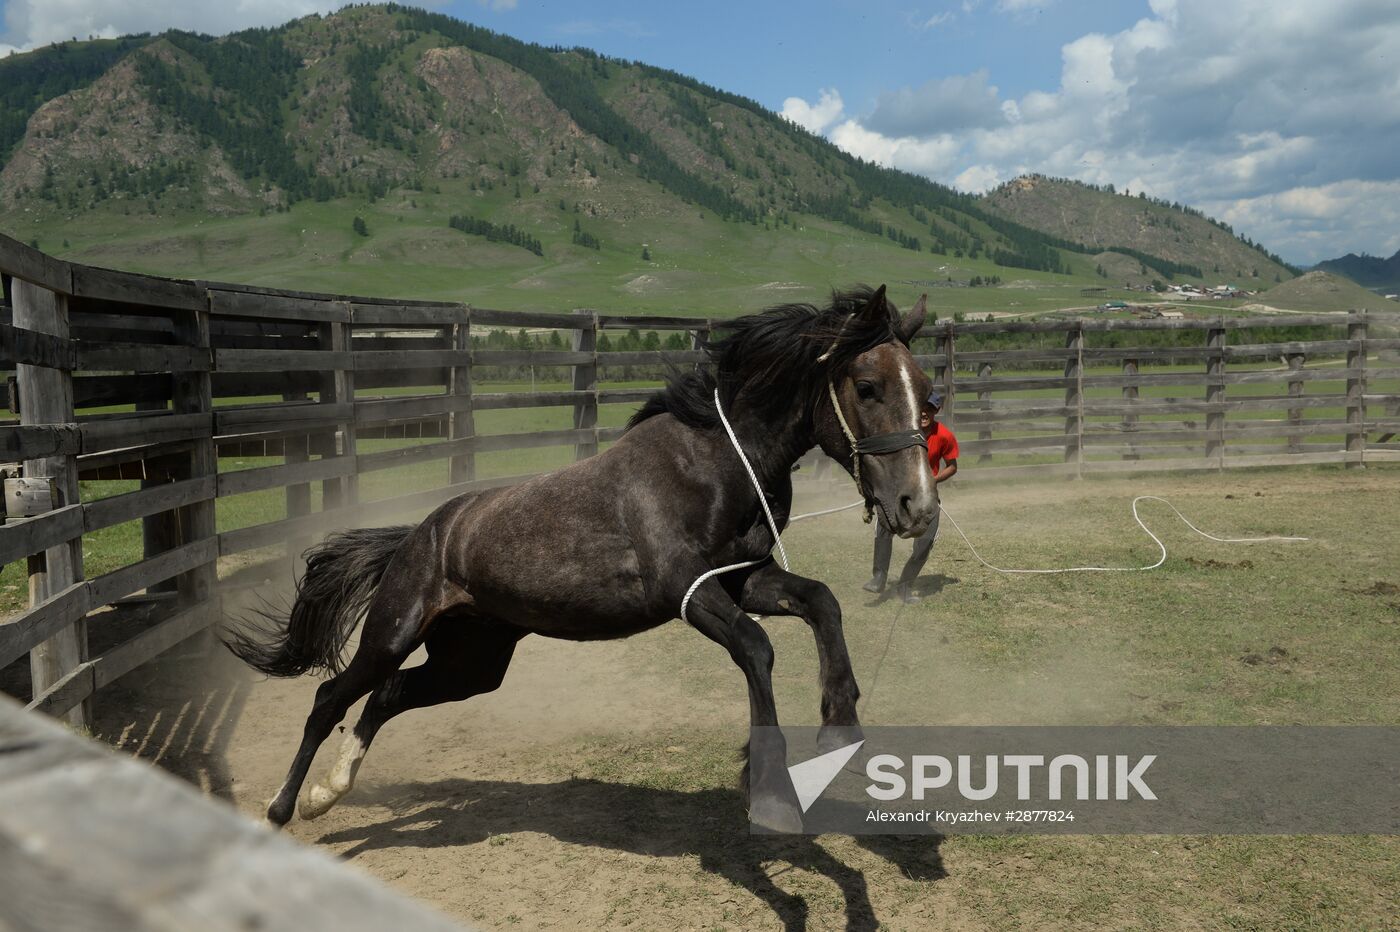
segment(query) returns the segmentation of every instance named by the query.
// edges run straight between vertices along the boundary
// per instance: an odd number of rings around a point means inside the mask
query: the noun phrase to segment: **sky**
[[[1114,186],[1196,206],[1289,260],[1304,265],[1354,251],[1388,256],[1400,249],[1400,4],[1387,0],[837,0],[668,3],[655,0],[434,0],[425,6],[525,40],[550,45],[577,46],[670,69],[755,100],[854,154],[977,193],[1029,171]],[[0,0],[0,55],[66,38],[183,28],[212,34],[283,21],[342,5],[311,0]]]

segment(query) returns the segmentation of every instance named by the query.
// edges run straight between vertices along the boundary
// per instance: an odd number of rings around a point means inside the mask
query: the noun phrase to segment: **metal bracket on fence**
[[[51,478],[23,477],[11,474],[17,471],[18,466],[5,467],[3,485],[4,518],[9,519],[34,517],[52,511],[59,497],[55,483]]]

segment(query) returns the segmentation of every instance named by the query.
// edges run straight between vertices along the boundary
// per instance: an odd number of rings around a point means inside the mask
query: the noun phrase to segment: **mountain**
[[[1358,255],[1350,253],[1340,258],[1325,260],[1317,264],[1314,269],[1343,276],[1367,288],[1392,292],[1400,290],[1400,250],[1387,259],[1371,256],[1366,254]]]
[[[0,229],[76,260],[187,277],[223,278],[320,290],[442,298],[521,307],[596,306],[703,311],[819,297],[826,286],[878,280],[921,286],[1003,282],[1023,290],[938,288],[930,303],[948,308],[1027,307],[1024,288],[1079,291],[1104,265],[1153,278],[1212,279],[1215,265],[1255,269],[1271,280],[1288,272],[1203,218],[1186,229],[1190,248],[1115,239],[1108,258],[1092,220],[1069,226],[1012,211],[997,197],[973,197],[920,177],[858,160],[750,100],[643,63],[604,58],[586,49],[543,48],[438,14],[379,4],[216,38],[183,32],[61,44],[0,62]]]
[[[1269,307],[1305,311],[1392,310],[1395,304],[1358,285],[1350,279],[1322,271],[1314,270],[1269,289],[1252,300]]]
[[[1136,282],[1153,279],[1153,269],[1169,270],[1217,284],[1228,282],[1247,289],[1266,288],[1299,272],[1262,247],[1235,236],[1229,226],[1187,206],[1103,187],[1040,175],[1027,175],[1003,184],[985,196],[986,209],[1018,223],[1079,244],[1085,252],[1104,254],[1097,258],[1107,271],[1110,262],[1123,263],[1114,256],[1136,260]]]

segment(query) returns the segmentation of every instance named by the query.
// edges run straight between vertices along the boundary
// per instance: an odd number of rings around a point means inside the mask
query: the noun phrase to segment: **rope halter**
[[[864,522],[869,524],[873,519],[873,511],[870,503],[872,496],[866,494],[861,469],[861,457],[865,455],[878,455],[892,453],[911,447],[923,447],[927,441],[922,432],[916,429],[904,430],[857,438],[845,418],[833,381],[828,378],[828,391],[838,422],[852,450],[853,476],[857,488],[865,503]]]

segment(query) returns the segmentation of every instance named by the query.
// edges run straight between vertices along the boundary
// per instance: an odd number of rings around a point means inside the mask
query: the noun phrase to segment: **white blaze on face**
[[[904,394],[908,400],[912,428],[916,430],[920,429],[920,416],[923,406],[922,401],[918,396],[915,387],[916,381],[913,375],[914,360],[910,357],[902,360],[899,371]],[[925,496],[930,495],[930,470],[926,468],[919,468],[918,473],[921,493]]]

